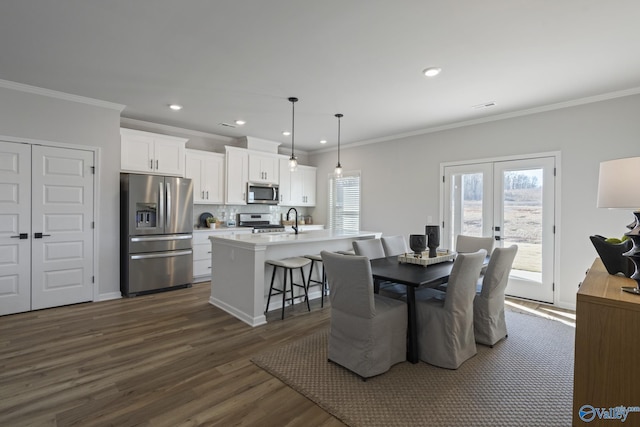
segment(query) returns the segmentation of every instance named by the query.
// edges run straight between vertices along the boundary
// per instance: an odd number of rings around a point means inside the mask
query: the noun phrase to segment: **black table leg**
[[[407,286],[407,299],[408,321],[408,325],[407,360],[414,364],[419,362],[418,345],[417,334],[416,313],[415,292],[415,288],[412,286]]]

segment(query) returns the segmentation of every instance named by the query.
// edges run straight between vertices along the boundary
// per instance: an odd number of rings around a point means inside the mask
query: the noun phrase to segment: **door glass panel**
[[[523,275],[532,280],[541,282],[542,262],[542,249],[543,175],[543,169],[530,169],[528,170],[507,170],[503,172],[503,223],[502,242],[501,246],[508,247],[513,244],[518,244],[518,251],[513,266],[514,274]]]
[[[444,248],[455,249],[456,236],[460,234],[479,237],[492,235],[493,208],[492,204],[493,172],[491,164],[474,164],[448,167],[444,169],[444,207],[443,227],[441,242]]]
[[[476,173],[472,174],[461,174],[461,210],[460,215],[461,227],[460,234],[481,237],[483,234],[483,220],[482,216],[483,196],[483,173]]]

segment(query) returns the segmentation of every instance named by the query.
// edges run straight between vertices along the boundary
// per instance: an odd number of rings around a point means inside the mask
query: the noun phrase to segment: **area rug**
[[[570,426],[572,413],[574,338],[574,328],[559,322],[507,311],[508,338],[491,348],[478,345],[478,354],[467,361],[457,370],[441,369],[422,362],[415,364],[405,362],[395,365],[386,373],[365,381],[340,366],[327,362],[327,331],[324,330],[277,349],[259,354],[252,358],[253,362],[320,406],[346,424],[352,426],[509,426]]]

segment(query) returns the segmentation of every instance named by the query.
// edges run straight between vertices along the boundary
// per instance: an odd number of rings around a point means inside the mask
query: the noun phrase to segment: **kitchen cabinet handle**
[[[160,169],[159,168],[159,160],[156,160],[156,170]]]
[[[202,191],[202,199],[206,198],[205,197],[205,193],[206,192]]]
[[[153,159],[150,159],[150,169],[153,170]]]
[[[17,238],[23,240],[28,238],[28,233],[20,233],[19,235],[11,236],[9,237],[13,238]]]
[[[34,233],[34,239],[42,239],[40,238],[51,236],[50,234],[44,234],[40,232],[36,232],[38,233]]]
[[[206,198],[208,201],[209,197],[209,193],[210,192],[206,191]]]

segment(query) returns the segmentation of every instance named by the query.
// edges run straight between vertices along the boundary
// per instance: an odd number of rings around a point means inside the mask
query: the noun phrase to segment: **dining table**
[[[454,261],[445,261],[424,266],[422,265],[407,263],[403,263],[398,260],[398,256],[392,256],[383,258],[371,259],[371,265],[372,275],[375,282],[387,281],[399,284],[405,285],[407,290],[406,297],[408,315],[407,342],[407,360],[412,363],[418,363],[419,359],[417,336],[416,307],[415,292],[416,288],[425,287],[429,287],[433,288],[448,282],[449,277],[453,267]]]

